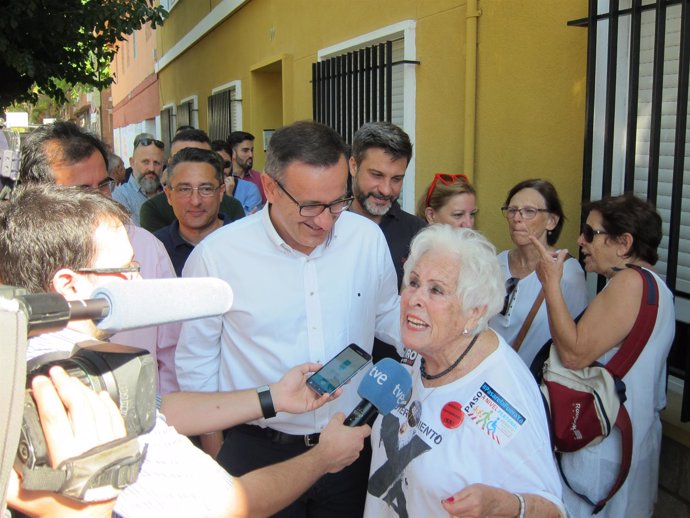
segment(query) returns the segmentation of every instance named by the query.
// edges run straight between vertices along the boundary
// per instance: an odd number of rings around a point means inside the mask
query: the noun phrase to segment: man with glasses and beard
[[[400,195],[406,170],[412,158],[412,145],[408,135],[399,127],[388,122],[379,121],[364,124],[354,135],[349,166],[352,183],[352,190],[355,198],[350,210],[367,218],[378,224],[385,236],[396,271],[399,289],[402,281],[404,262],[408,255],[411,240],[426,224],[422,219],[403,211],[397,201]],[[382,342],[377,339],[374,345],[373,355],[375,361],[383,357],[399,358],[393,346]]]
[[[139,216],[141,205],[148,199],[154,196],[161,191],[161,185],[160,178],[164,162],[164,145],[162,141],[155,139],[151,134],[143,133],[135,137],[133,155],[130,159],[130,164],[132,168],[132,174],[127,182],[114,190],[111,196],[129,210],[133,221],[136,225],[140,224]]]

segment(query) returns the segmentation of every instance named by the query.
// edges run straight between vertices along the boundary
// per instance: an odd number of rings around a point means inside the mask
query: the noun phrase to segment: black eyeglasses
[[[140,273],[140,266],[138,262],[132,261],[129,266],[124,267],[112,268],[82,268],[75,270],[79,273],[82,273],[100,275],[125,274],[128,273]]]
[[[153,144],[160,149],[164,149],[164,144],[162,141],[152,138],[143,138],[137,141],[136,140],[134,147],[135,149],[140,146],[144,146],[145,147],[150,145]]]
[[[515,277],[512,277],[507,280],[505,284],[506,290],[506,295],[504,300],[504,304],[503,308],[500,313],[503,317],[507,314],[511,304],[514,298],[519,279]]]
[[[538,213],[543,212],[551,212],[547,209],[544,209],[526,206],[521,208],[516,207],[512,206],[505,206],[500,208],[504,216],[508,219],[514,219],[518,213],[525,220],[530,220],[535,218]]]
[[[210,197],[217,193],[220,188],[220,186],[203,185],[198,187],[194,187],[187,185],[182,185],[175,187],[169,187],[168,189],[173,192],[177,194],[181,198],[186,198],[191,197],[192,193],[196,190],[201,197]]]
[[[602,235],[608,235],[609,233],[604,230],[597,230],[593,229],[590,225],[584,224],[582,228],[581,234],[587,243],[591,243],[595,236]]]
[[[314,203],[308,204],[302,204],[295,199],[283,186],[279,181],[274,180],[279,187],[298,207],[300,215],[304,217],[315,217],[320,215],[324,210],[329,209],[330,213],[336,215],[346,211],[350,206],[355,197],[348,197],[339,199],[327,204]]]

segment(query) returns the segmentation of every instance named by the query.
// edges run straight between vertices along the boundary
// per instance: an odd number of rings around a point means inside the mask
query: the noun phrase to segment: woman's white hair
[[[404,265],[404,287],[408,284],[410,273],[424,254],[431,251],[450,254],[457,257],[459,266],[457,289],[457,296],[465,312],[485,305],[487,310],[480,319],[473,333],[478,333],[486,329],[489,320],[501,310],[506,291],[496,253],[496,249],[485,237],[476,231],[466,228],[456,228],[443,224],[434,224],[423,229],[414,238],[410,247],[410,253]]]

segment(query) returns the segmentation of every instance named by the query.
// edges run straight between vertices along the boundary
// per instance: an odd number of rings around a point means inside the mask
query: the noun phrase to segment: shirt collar
[[[304,254],[294,249],[279,235],[270,218],[270,203],[266,203],[259,214],[262,219],[262,223],[269,239],[275,246],[289,253],[304,255]],[[328,237],[325,242],[316,247],[309,256],[310,258],[318,257],[331,243],[337,236],[337,219]],[[342,213],[340,217],[344,215]]]

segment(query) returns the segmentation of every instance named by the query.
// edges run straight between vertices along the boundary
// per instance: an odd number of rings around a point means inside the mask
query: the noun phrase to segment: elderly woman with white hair
[[[564,515],[561,499],[561,485],[551,449],[547,422],[541,396],[528,369],[504,339],[487,327],[487,321],[501,309],[505,290],[494,247],[480,234],[470,229],[458,229],[445,225],[433,225],[421,231],[412,242],[410,254],[405,264],[404,287],[401,296],[401,336],[407,351],[402,361],[408,368],[413,379],[412,395],[408,403],[376,421],[372,434],[373,453],[364,517],[459,516],[463,517],[496,516],[515,517],[534,516],[555,517]]]

